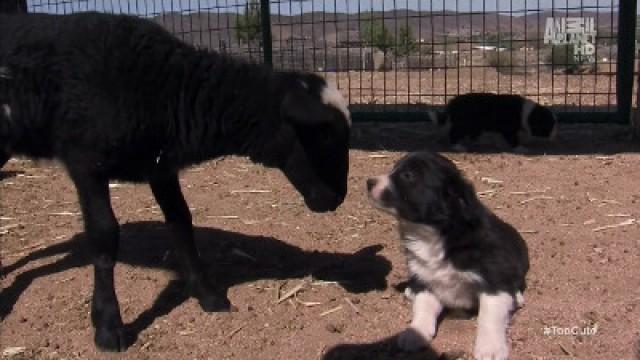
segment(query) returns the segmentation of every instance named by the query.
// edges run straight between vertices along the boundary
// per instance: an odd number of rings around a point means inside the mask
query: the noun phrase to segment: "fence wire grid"
[[[578,114],[580,120],[588,121],[602,114],[613,114],[617,110],[618,26],[619,0],[280,0],[28,0],[27,12],[64,14],[86,11],[131,14],[152,19],[180,38],[199,47],[212,49],[257,62],[269,62],[277,69],[309,71],[320,73],[337,86],[348,99],[354,112],[391,119],[413,114],[420,116],[425,109],[441,107],[454,96],[470,92],[485,92],[519,94],[564,113]],[[565,41],[579,33],[579,43]]]

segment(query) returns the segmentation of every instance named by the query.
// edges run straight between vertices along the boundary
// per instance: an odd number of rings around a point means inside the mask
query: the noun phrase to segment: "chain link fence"
[[[567,121],[626,121],[634,97],[633,84],[637,7],[633,0],[623,4],[618,0],[267,0],[30,0],[26,2],[27,11],[61,14],[85,11],[133,14],[156,21],[180,38],[199,47],[217,50],[257,62],[266,62],[279,69],[319,72],[336,85],[351,102],[356,118],[397,120],[424,119],[424,110],[443,106],[451,97],[468,92],[487,92],[519,94],[558,110]],[[631,27],[631,31],[620,32],[620,26]],[[634,10],[621,12],[621,5]]]

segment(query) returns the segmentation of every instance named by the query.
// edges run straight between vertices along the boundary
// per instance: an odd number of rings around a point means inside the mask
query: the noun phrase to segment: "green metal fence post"
[[[27,0],[0,0],[0,13],[27,13]]]
[[[273,66],[272,49],[271,17],[270,10],[270,0],[261,0],[261,28],[263,47],[263,51],[264,63],[269,66]]]
[[[630,124],[632,112],[633,86],[633,78],[635,55],[635,42],[636,22],[637,0],[627,0],[625,1],[620,1],[618,19],[618,39],[617,82],[617,105],[619,121],[626,124]]]

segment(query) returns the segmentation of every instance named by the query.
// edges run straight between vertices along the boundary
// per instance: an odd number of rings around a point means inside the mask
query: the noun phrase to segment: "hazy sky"
[[[360,11],[402,9],[407,9],[428,11],[432,10],[437,11],[442,9],[464,11],[513,11],[515,15],[522,15],[526,10],[530,12],[539,9],[578,10],[582,9],[595,11],[606,12],[617,9],[620,0],[292,0],[272,0],[271,9],[274,14],[280,13],[286,15],[312,11],[343,12],[353,13]],[[63,0],[28,0],[30,11],[61,13],[92,10],[115,12],[124,12],[142,15],[147,14],[155,14],[168,11],[242,11],[247,0]]]

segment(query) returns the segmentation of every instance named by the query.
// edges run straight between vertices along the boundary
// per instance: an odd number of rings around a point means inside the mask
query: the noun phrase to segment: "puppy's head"
[[[453,163],[444,157],[435,153],[420,152],[409,154],[397,162],[389,174],[367,179],[367,188],[369,197],[375,206],[400,218],[408,221],[437,227],[441,230],[453,224],[461,227],[473,223],[477,218],[480,204],[477,199],[472,185],[466,181],[460,172]]]
[[[557,119],[555,114],[551,110],[546,107],[537,104],[532,110],[527,120],[527,124],[531,136],[553,139],[555,136],[557,125]]]

